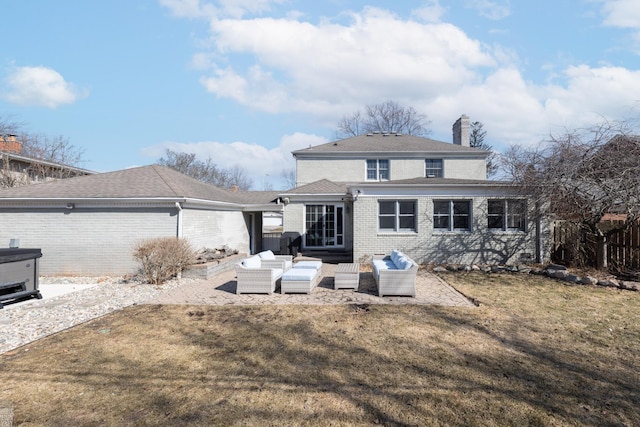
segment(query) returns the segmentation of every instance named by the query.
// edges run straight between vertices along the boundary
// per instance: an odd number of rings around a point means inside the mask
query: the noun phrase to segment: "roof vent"
[[[373,131],[373,134],[379,134],[382,132],[378,131]]]
[[[402,136],[402,133],[396,133],[395,136]]]
[[[334,144],[332,145],[337,146],[338,144],[338,142],[334,142]]]
[[[370,136],[369,137],[374,135],[372,134],[374,133],[367,133],[366,136]]]

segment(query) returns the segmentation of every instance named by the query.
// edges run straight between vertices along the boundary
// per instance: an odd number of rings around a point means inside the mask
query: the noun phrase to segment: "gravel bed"
[[[99,277],[40,277],[40,285],[52,284],[65,285],[82,284],[95,286],[51,298],[35,299],[15,305],[6,305],[0,312],[0,354],[4,353],[33,341],[61,331],[76,325],[126,307],[147,301],[163,293],[179,287],[191,281],[190,279],[172,280],[160,286],[142,283],[136,280],[126,280],[121,278]]]

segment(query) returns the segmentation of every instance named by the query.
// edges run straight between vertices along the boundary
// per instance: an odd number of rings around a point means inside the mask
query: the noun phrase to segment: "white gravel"
[[[99,278],[91,277],[40,277],[40,289],[44,299],[33,299],[13,304],[7,304],[0,312],[0,354],[4,353],[28,343],[122,308],[144,302],[186,283],[188,279],[170,281],[160,286],[147,284],[134,280],[129,281],[118,278],[103,277]]]

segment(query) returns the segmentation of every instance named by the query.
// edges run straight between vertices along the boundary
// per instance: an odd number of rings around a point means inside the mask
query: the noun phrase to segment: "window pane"
[[[395,216],[380,216],[379,219],[379,228],[382,230],[395,230]]]
[[[425,177],[443,177],[443,166],[442,159],[425,159]]]
[[[412,201],[401,201],[400,203],[399,201],[399,206],[400,214],[409,214],[413,215],[415,212],[415,203]]]
[[[380,201],[379,204],[379,213],[382,214],[388,214],[395,215],[395,210],[396,202],[394,201]]]
[[[507,226],[509,229],[524,230],[524,221],[525,205],[524,201],[518,200],[509,200],[507,206]]]
[[[389,178],[389,160],[378,160],[379,175],[379,179],[384,180],[388,180]]]
[[[444,214],[448,215],[449,211],[449,201],[434,201],[434,214]]]
[[[488,212],[490,215],[497,214],[503,214],[504,212],[504,201],[502,200],[489,200],[488,203]]]
[[[413,216],[401,216],[399,220],[399,225],[400,229],[407,230],[415,230],[415,217]]]
[[[454,229],[469,229],[469,217],[467,216],[454,216]]]
[[[470,203],[466,201],[454,201],[453,203],[454,215],[463,214],[468,215],[470,212]]]
[[[367,179],[372,180],[376,180],[377,178],[377,160],[367,160]]]
[[[434,217],[434,229],[449,229],[449,217],[447,216],[438,216]]]
[[[504,225],[503,220],[504,217],[501,215],[489,215],[488,218],[488,227],[491,228],[499,229],[503,229]]]

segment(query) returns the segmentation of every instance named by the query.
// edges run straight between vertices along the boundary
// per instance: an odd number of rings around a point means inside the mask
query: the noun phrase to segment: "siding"
[[[69,211],[62,209],[4,209],[0,214],[0,243],[9,243],[10,238],[20,238],[20,246],[24,248],[42,248],[43,256],[40,260],[40,273],[44,275],[123,275],[137,271],[138,265],[132,257],[132,249],[134,244],[141,239],[155,237],[176,236],[177,220],[175,209],[133,209],[76,209]]]
[[[448,158],[436,155],[417,158],[390,158],[390,180],[398,180],[425,177],[425,158],[436,159],[442,158],[445,178],[486,180],[486,164],[483,159],[461,158]],[[308,184],[322,179],[326,179],[336,182],[366,182],[366,158],[385,158],[384,156],[378,157],[372,156],[358,159],[297,160],[297,186]]]
[[[455,196],[454,199],[472,200],[472,232],[433,232],[433,199],[448,199],[448,197],[416,196],[400,196],[396,197],[361,197],[354,205],[354,216],[359,219],[354,223],[354,261],[367,261],[375,254],[388,254],[393,249],[400,249],[420,263],[489,264],[535,262],[537,246],[536,224],[533,220],[534,213],[530,205],[527,220],[527,228],[525,232],[499,232],[487,229],[487,197],[480,196],[466,197]],[[378,199],[401,200],[417,200],[417,231],[405,233],[378,232]],[[549,228],[545,225],[542,230],[543,241],[548,241]],[[540,252],[544,260],[548,259],[548,249],[543,247]]]

